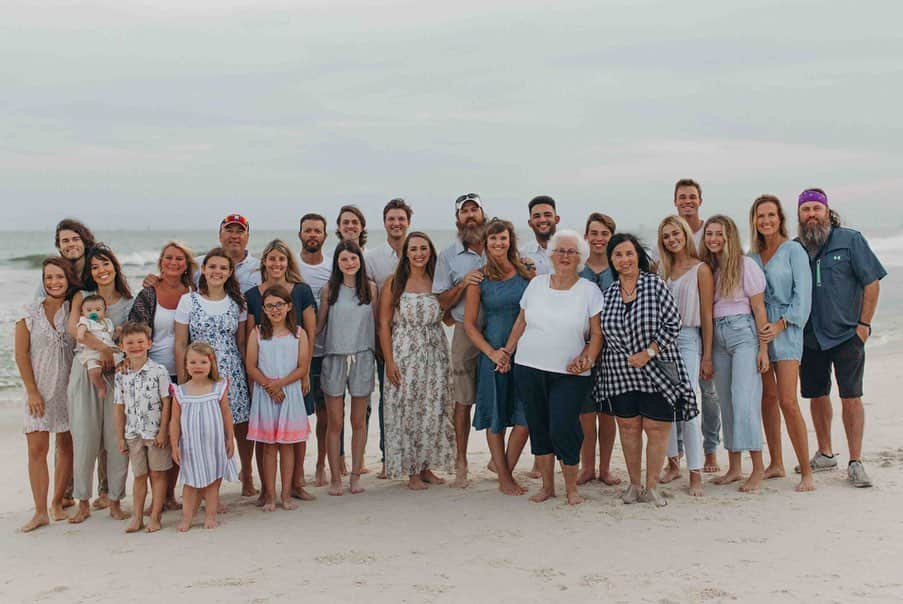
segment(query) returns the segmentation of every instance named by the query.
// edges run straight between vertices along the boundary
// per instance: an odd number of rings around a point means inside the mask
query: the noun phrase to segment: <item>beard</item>
[[[476,245],[482,242],[485,229],[485,224],[482,223],[473,225],[463,224],[459,222],[457,224],[458,236],[462,243],[466,246]]]
[[[543,242],[547,243],[556,232],[556,225],[552,225],[547,233],[543,233],[535,231],[534,232],[535,237],[539,242]]]
[[[800,240],[811,257],[815,254],[823,247],[831,233],[831,225],[829,220],[825,220],[824,222],[820,221],[813,225],[800,222],[798,230]]]
[[[304,251],[311,254],[315,254],[321,250],[323,243],[321,242],[310,243],[304,242],[303,247]]]

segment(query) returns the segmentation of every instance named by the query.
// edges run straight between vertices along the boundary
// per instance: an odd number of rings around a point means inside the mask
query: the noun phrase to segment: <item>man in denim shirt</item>
[[[804,330],[804,348],[800,370],[801,390],[804,397],[811,399],[811,412],[816,431],[818,448],[810,463],[814,471],[834,469],[838,465],[831,441],[832,408],[830,398],[832,365],[834,370],[842,403],[842,414],[850,455],[847,475],[855,487],[870,487],[871,483],[861,462],[861,454],[864,425],[864,410],[861,398],[865,358],[864,346],[871,333],[871,321],[877,306],[881,279],[886,275],[886,271],[869,246],[862,234],[852,229],[841,227],[838,215],[828,208],[828,197],[822,189],[806,189],[798,199],[799,239],[809,254],[813,285],[811,314]]]

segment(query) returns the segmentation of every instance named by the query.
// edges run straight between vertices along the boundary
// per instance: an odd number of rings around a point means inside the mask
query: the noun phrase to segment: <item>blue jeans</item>
[[[730,452],[757,451],[762,450],[762,415],[761,411],[762,381],[757,369],[757,357],[759,345],[756,327],[751,314],[716,317],[714,324],[713,353],[714,381],[720,402],[724,445]]]
[[[714,380],[706,380],[700,379],[699,382],[701,397],[700,409],[701,409],[704,452],[707,454],[716,452],[721,440],[720,436],[721,428],[721,414],[718,394],[715,387]]]
[[[679,435],[686,454],[688,470],[700,471],[704,464],[702,427],[703,420],[700,414],[686,422],[676,422],[670,433],[667,455],[674,458],[679,455],[678,439]],[[699,390],[699,375],[702,345],[699,327],[683,327],[679,333],[678,340],[678,348],[687,370],[693,390],[698,394]]]

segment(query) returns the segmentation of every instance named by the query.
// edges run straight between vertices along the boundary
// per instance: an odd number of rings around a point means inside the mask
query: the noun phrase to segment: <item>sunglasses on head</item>
[[[479,201],[480,197],[477,193],[468,193],[458,197],[456,200],[456,205],[467,201],[474,200]]]

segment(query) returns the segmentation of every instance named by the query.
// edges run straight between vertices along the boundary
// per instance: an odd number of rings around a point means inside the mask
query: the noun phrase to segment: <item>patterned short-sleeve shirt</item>
[[[151,439],[156,437],[161,427],[163,404],[162,398],[169,396],[169,386],[171,382],[167,368],[149,358],[139,370],[115,374],[114,404],[125,405],[126,424],[125,429],[125,438],[130,439],[138,438]]]

